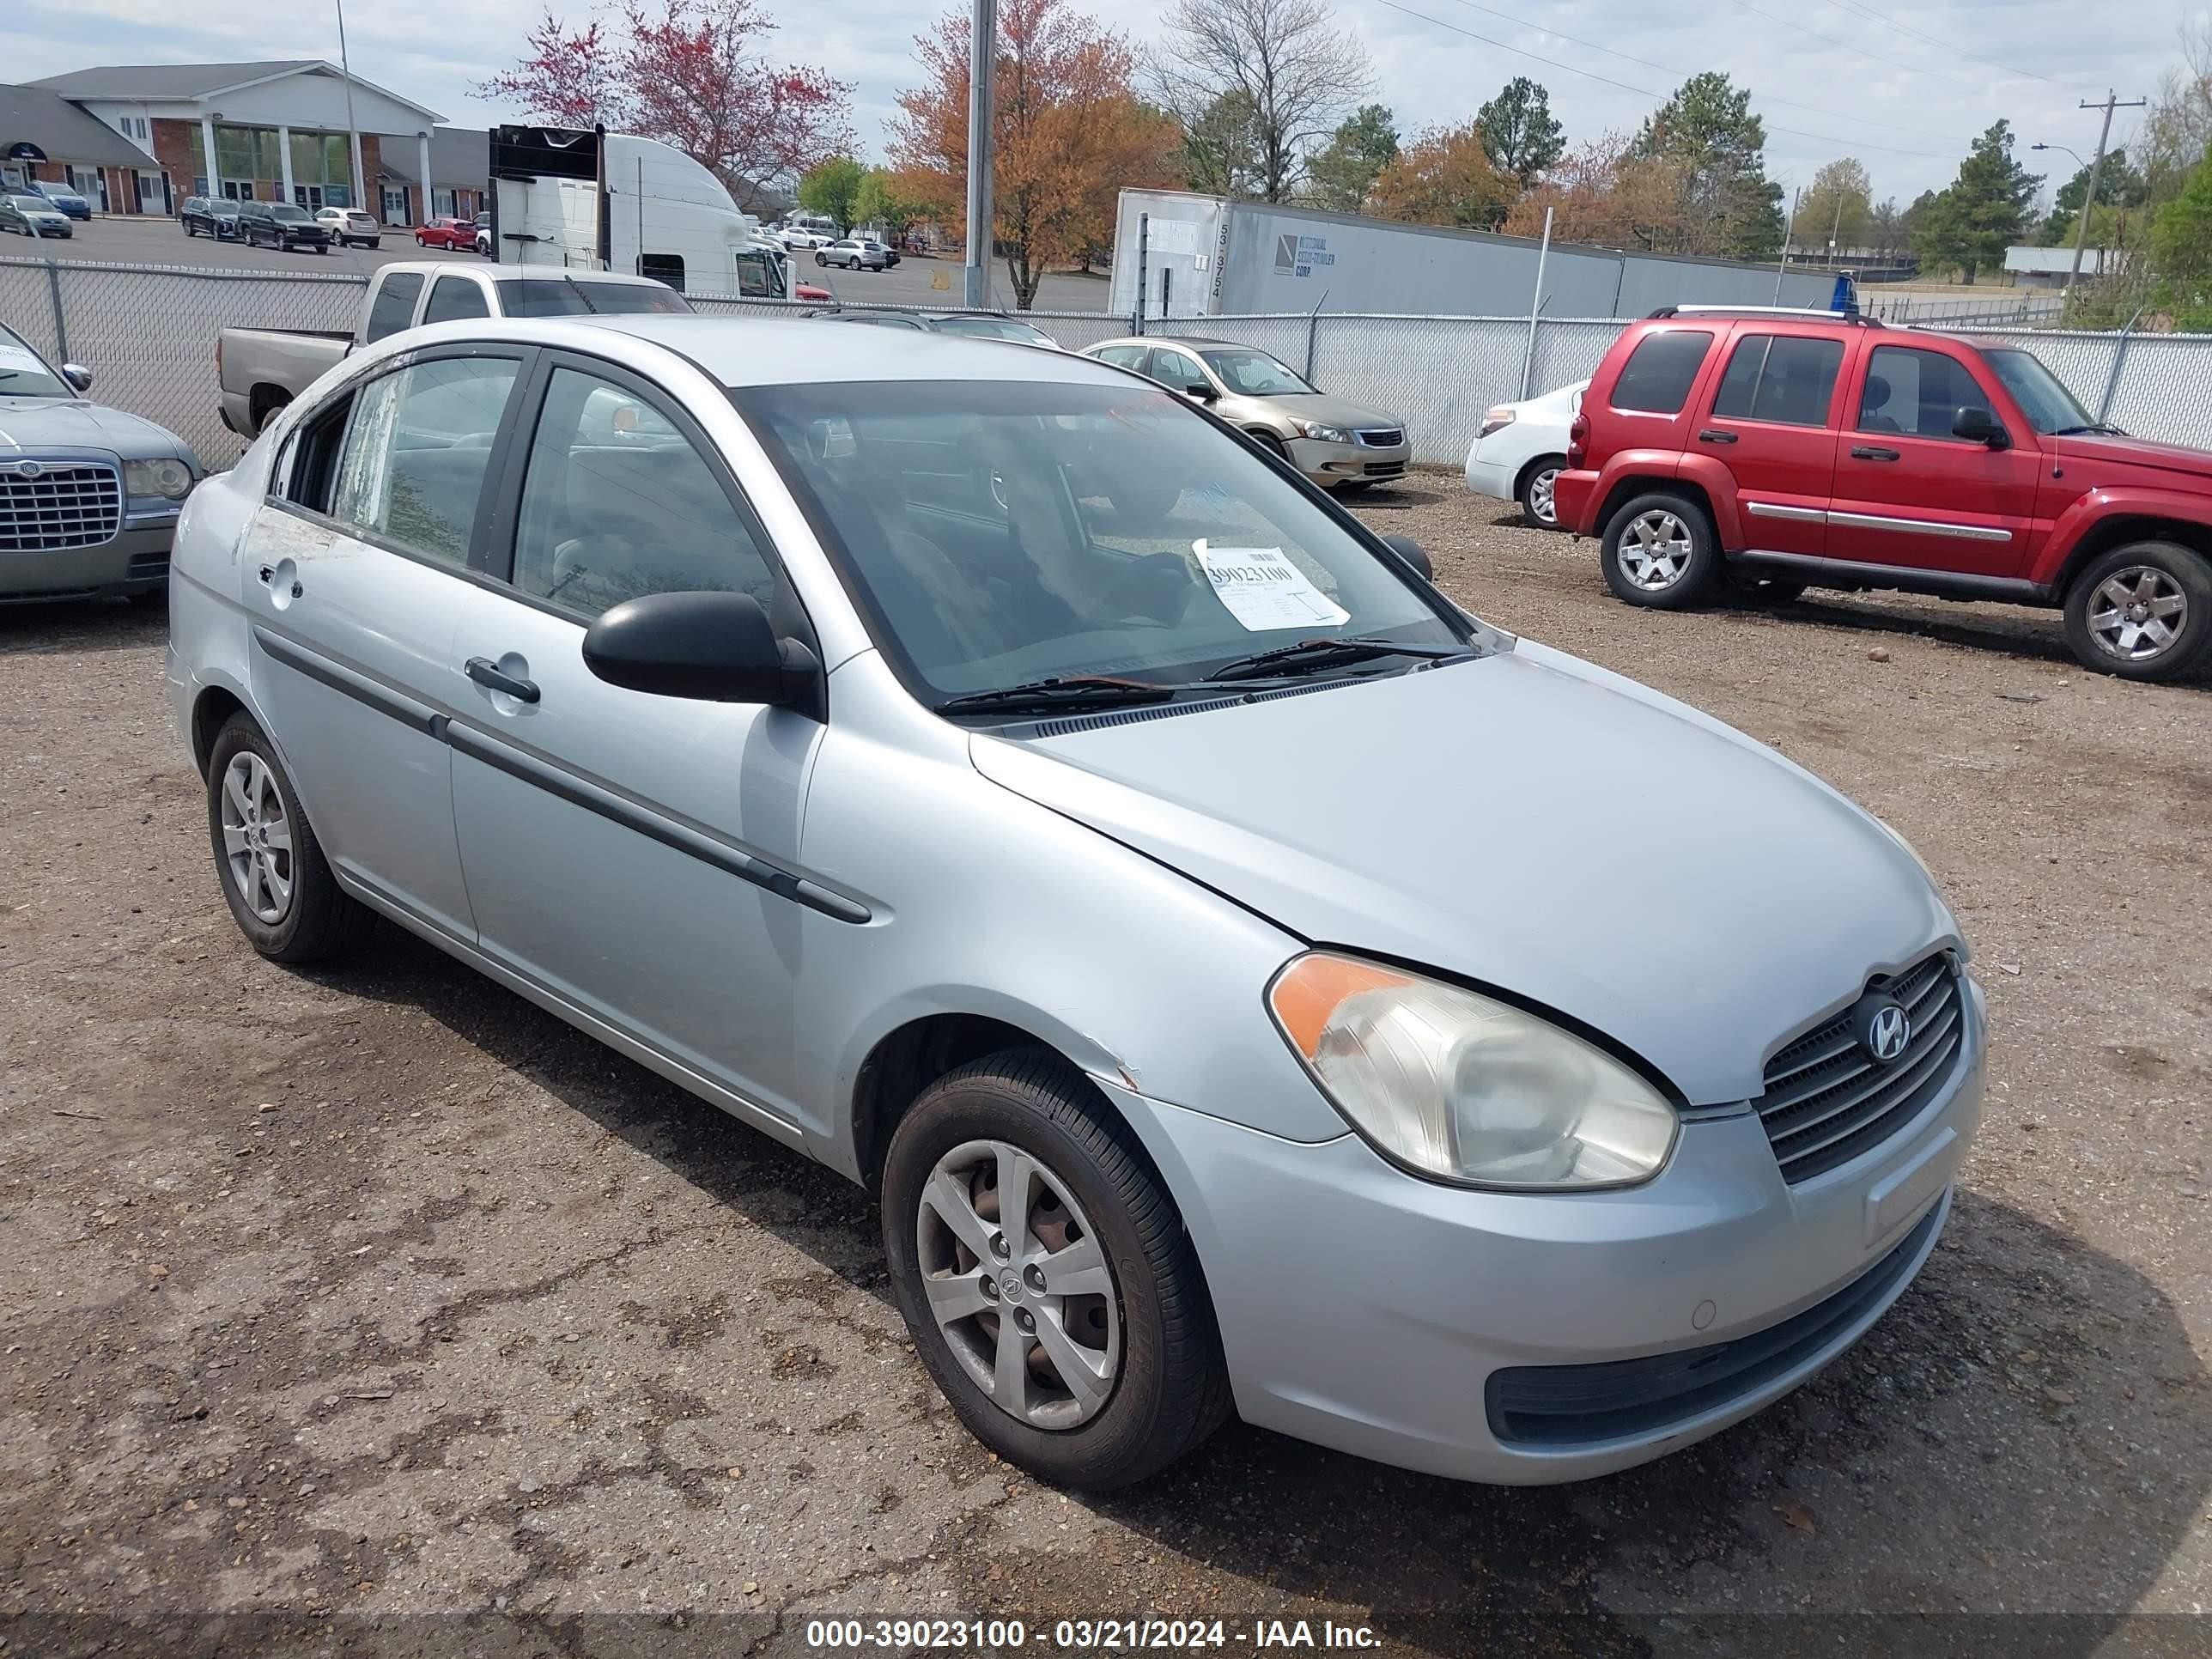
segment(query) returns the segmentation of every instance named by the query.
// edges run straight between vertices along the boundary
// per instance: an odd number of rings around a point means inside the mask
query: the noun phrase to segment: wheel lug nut
[[[997,1300],[999,1294],[995,1277],[988,1272],[981,1276],[980,1285],[981,1292],[987,1300]]]
[[[1042,1292],[1046,1289],[1046,1279],[1041,1267],[1033,1263],[1025,1269],[1024,1276],[1026,1283],[1031,1290]]]
[[[1018,1328],[1025,1333],[1033,1333],[1036,1328],[1034,1316],[1026,1309],[1018,1310],[1015,1316],[1015,1321]]]
[[[1003,1232],[994,1232],[990,1240],[990,1247],[994,1255],[1002,1261],[1010,1259],[1011,1249]]]

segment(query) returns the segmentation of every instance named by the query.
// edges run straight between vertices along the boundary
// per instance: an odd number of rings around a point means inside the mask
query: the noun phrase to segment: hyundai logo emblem
[[[1899,1059],[1909,1046],[1912,1033],[1911,1022],[1905,1008],[1893,998],[1877,992],[1863,999],[1855,1012],[1853,1023],[1859,1044],[1877,1063],[1887,1064]]]

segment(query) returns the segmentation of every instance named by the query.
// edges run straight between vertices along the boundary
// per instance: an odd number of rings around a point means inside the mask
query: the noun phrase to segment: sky
[[[1949,182],[1972,138],[2001,116],[2013,121],[2021,159],[2060,184],[2074,168],[2063,154],[2033,156],[2026,146],[2039,140],[2089,155],[2097,142],[2100,112],[2077,107],[2115,88],[2122,99],[2148,95],[2179,58],[2179,32],[2212,10],[2168,0],[1335,0],[1340,22],[1363,41],[1375,64],[1374,97],[1392,107],[1402,132],[1465,121],[1504,82],[1523,73],[1546,84],[1570,142],[1635,127],[1686,75],[1717,67],[1753,88],[1768,129],[1768,174],[1794,189],[1828,160],[1855,155],[1868,167],[1877,198],[1911,198]],[[0,76],[23,81],[100,64],[339,57],[332,0],[224,0],[221,6],[181,6],[174,0],[12,0],[0,16]],[[481,125],[519,113],[472,97],[471,86],[514,58],[539,0],[356,0],[345,21],[355,72],[439,111],[456,125]],[[769,49],[781,59],[816,64],[854,85],[855,126],[865,154],[879,158],[896,93],[915,79],[911,40],[943,11],[933,0],[757,0],[781,25]],[[1144,43],[1157,39],[1168,0],[1069,0]],[[590,5],[555,0],[556,14],[579,21]],[[2114,140],[2125,138],[2141,112],[2120,112]]]

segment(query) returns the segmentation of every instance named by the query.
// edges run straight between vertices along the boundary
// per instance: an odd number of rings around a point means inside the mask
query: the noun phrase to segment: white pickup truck
[[[683,295],[655,278],[587,270],[565,270],[540,264],[472,264],[446,262],[399,262],[376,269],[352,331],[234,327],[221,330],[216,351],[222,420],[228,429],[250,441],[271,416],[356,348],[420,325],[471,318],[690,312]]]

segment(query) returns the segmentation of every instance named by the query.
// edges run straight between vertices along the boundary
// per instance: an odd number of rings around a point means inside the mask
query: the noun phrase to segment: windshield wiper
[[[1010,686],[955,696],[933,706],[939,714],[1081,705],[1107,706],[1165,701],[1176,696],[1181,686],[1095,674],[1050,678]]]
[[[1377,638],[1356,636],[1337,638],[1324,636],[1311,638],[1237,659],[1203,677],[1207,682],[1228,681],[1302,672],[1389,656],[1401,656],[1439,660],[1472,654],[1469,647],[1462,644],[1446,647],[1411,644]]]
[[[2091,422],[2057,428],[2047,435],[2073,435],[2087,434],[2107,435],[2129,435],[2121,428],[2107,422]]]

